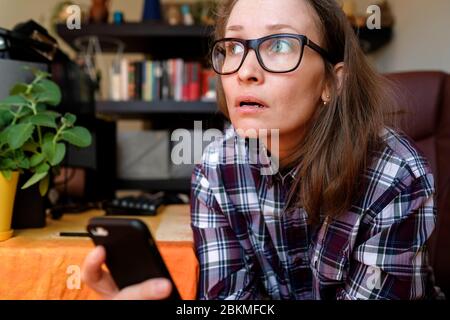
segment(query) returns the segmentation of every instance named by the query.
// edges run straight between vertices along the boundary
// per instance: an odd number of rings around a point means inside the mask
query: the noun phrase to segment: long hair
[[[361,49],[356,34],[338,3],[334,0],[299,0],[307,3],[316,14],[315,20],[321,34],[321,45],[336,58],[344,63],[344,75],[340,89],[332,64],[325,60],[325,78],[330,89],[331,100],[327,105],[319,104],[307,126],[304,139],[292,155],[286,162],[288,167],[298,167],[296,178],[291,188],[288,202],[290,206],[304,207],[310,223],[317,223],[322,215],[335,217],[350,209],[352,202],[364,189],[364,173],[374,154],[384,146],[380,135],[385,125],[390,124],[390,111],[396,106],[391,84],[371,67]],[[224,0],[219,7],[215,35],[216,39],[223,38],[228,18],[237,0]],[[219,109],[229,118],[222,84],[218,76],[217,94]]]

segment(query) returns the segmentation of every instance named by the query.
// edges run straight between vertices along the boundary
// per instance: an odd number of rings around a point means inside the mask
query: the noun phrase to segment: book
[[[120,64],[118,63],[113,63],[110,68],[110,92],[109,96],[112,101],[119,101],[121,100],[120,89],[121,80],[120,69]]]
[[[122,58],[120,64],[120,100],[124,101],[128,101],[129,100],[128,91],[128,61],[126,58]]]
[[[183,76],[182,89],[182,101],[189,101],[189,84],[191,68],[191,62],[187,62],[185,61],[183,65],[183,71],[182,78]]]
[[[153,99],[156,100],[161,100],[161,87],[162,69],[162,61],[154,61],[153,84]]]
[[[201,67],[199,63],[197,62],[193,62],[191,67],[191,71],[189,85],[189,95],[190,101],[196,101],[200,99],[200,77]]]
[[[168,61],[166,60],[164,61],[162,61],[162,66],[161,85],[161,99],[164,100],[169,100],[170,98],[169,94],[170,90],[169,85],[170,87],[170,81],[168,69]]]
[[[132,62],[128,64],[128,96],[129,100],[134,100],[135,98],[135,63]]]
[[[184,79],[183,75],[184,65],[184,61],[181,59],[176,59],[175,74],[175,98],[174,96],[175,101],[182,101],[183,99],[183,79]]]
[[[142,66],[141,68],[142,62],[140,61],[136,61],[135,63],[134,61],[135,67],[135,99],[138,100],[142,100]]]

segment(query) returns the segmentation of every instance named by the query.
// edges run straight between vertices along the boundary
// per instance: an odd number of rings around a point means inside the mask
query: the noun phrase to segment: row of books
[[[130,61],[126,58],[122,58],[120,61],[112,65],[110,72],[110,99],[114,101],[128,101],[132,100],[151,101],[162,100],[185,101],[211,101],[215,100],[215,74],[212,69],[203,68],[199,62],[189,61],[185,61],[182,59],[158,60]]]

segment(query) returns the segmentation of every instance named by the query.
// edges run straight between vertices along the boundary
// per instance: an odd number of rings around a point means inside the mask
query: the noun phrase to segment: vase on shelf
[[[92,0],[92,4],[89,13],[89,23],[106,23],[108,22],[109,12],[109,0]]]
[[[162,20],[161,7],[160,1],[158,0],[144,0],[144,6],[142,20],[144,21],[148,20],[153,21],[158,21]]]

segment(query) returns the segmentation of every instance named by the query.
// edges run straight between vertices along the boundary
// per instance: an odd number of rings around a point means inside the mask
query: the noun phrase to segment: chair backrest
[[[399,127],[413,139],[429,161],[436,181],[437,195],[438,220],[437,227],[430,242],[430,259],[435,272],[436,284],[450,297],[450,75],[442,72],[423,72],[408,72],[387,74],[386,76],[397,84],[400,91],[399,99],[400,109],[406,111],[399,122]]]

